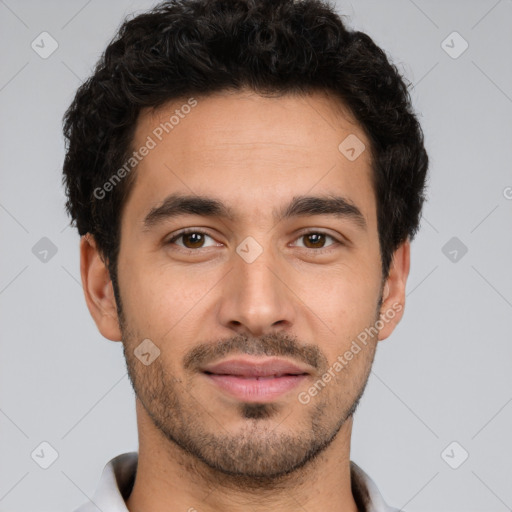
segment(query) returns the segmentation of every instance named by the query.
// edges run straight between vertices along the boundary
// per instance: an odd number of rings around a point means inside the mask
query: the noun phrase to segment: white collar
[[[99,483],[92,499],[74,511],[77,512],[124,512],[129,512],[125,503],[132,489],[134,483],[138,458],[138,452],[128,452],[115,457],[105,465]],[[352,491],[357,504],[360,508],[360,512],[401,512],[387,505],[373,480],[354,462],[350,460]]]

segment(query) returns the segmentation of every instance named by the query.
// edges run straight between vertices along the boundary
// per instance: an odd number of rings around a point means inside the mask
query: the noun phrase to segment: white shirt
[[[134,483],[138,458],[138,452],[129,452],[117,456],[108,462],[104,468],[99,483],[92,499],[78,508],[74,512],[112,512],[129,512],[125,503],[130,494]],[[376,485],[366,473],[354,462],[350,460],[352,491],[357,504],[360,508],[359,512],[401,512],[397,509],[388,506],[384,501]]]

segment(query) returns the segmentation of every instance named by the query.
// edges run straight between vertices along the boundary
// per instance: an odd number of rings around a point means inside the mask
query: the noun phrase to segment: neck
[[[154,512],[237,512],[241,509],[257,512],[272,510],[276,512],[295,512],[299,509],[305,509],[309,512],[323,512],[330,509],[346,512],[358,512],[351,489],[350,464],[350,441],[352,425],[352,418],[346,421],[331,444],[313,460],[288,475],[265,482],[226,475],[207,466],[164,437],[147,416],[142,405],[137,399],[137,415],[139,438],[139,455],[136,476],[132,492],[126,502],[129,512],[141,512],[150,510]]]

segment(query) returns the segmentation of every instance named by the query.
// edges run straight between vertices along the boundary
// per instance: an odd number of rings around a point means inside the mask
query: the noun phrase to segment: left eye
[[[308,233],[304,233],[298,237],[298,240],[302,239],[306,239],[313,247],[307,245],[306,248],[311,249],[320,249],[324,248],[323,243],[324,243],[326,238],[329,238],[335,242],[329,245],[334,245],[338,242],[332,236],[322,232],[310,232]],[[318,244],[322,244],[319,248]]]
[[[206,236],[212,240],[214,239],[205,232],[198,230],[194,230],[192,231],[187,231],[179,233],[166,242],[170,244],[176,243],[177,240],[183,239],[184,244],[175,244],[186,249],[198,249],[208,247],[203,245]],[[303,239],[307,240],[306,245],[301,246],[308,249],[323,249],[325,246],[325,241],[327,237],[335,242],[326,247],[333,245],[340,244],[336,239],[327,233],[312,231],[313,232],[304,233],[299,236],[297,240]],[[209,246],[216,246],[214,244]]]

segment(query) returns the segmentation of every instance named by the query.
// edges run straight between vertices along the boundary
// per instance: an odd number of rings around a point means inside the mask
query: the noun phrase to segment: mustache
[[[243,335],[237,335],[227,339],[223,339],[213,342],[200,344],[187,353],[183,359],[183,367],[188,370],[196,370],[205,365],[230,354],[241,354],[275,356],[288,356],[319,370],[328,366],[327,358],[316,345],[308,344],[300,344],[295,337],[281,333],[272,333],[259,337],[250,337]]]

